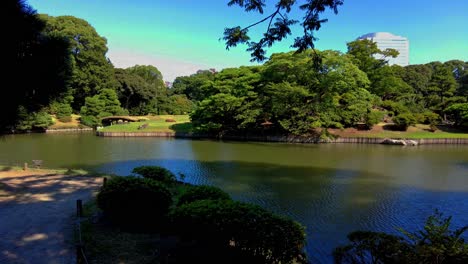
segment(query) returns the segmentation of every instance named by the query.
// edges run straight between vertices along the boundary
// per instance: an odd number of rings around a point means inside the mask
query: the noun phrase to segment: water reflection
[[[332,249],[346,241],[346,235],[353,230],[371,230],[397,233],[395,227],[403,227],[410,230],[421,227],[425,218],[437,207],[448,215],[452,215],[455,226],[468,224],[468,146],[424,146],[409,148],[374,145],[310,145],[201,141],[147,138],[101,138],[90,135],[19,135],[0,139],[0,164],[19,165],[33,159],[42,159],[47,167],[90,168],[109,173],[128,175],[135,166],[154,165],[163,166],[176,173],[186,174],[186,181],[196,184],[206,184],[218,186],[229,192],[235,199],[252,202],[268,208],[278,213],[290,216],[307,226],[308,237],[307,250],[315,263],[330,262]]]

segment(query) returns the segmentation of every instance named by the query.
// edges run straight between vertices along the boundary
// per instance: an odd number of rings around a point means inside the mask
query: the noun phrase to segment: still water
[[[303,145],[295,144],[228,142],[154,138],[100,138],[90,133],[53,135],[39,134],[5,136],[0,139],[0,165],[20,165],[35,159],[42,159],[45,167],[81,168],[122,175],[129,175],[133,167],[144,165],[159,165],[186,176],[185,181],[196,184],[206,184],[218,186],[230,193],[234,199],[255,203],[281,214],[290,216],[307,227],[307,251],[312,261],[318,263],[332,263],[331,251],[337,246],[346,242],[346,235],[353,230],[368,230],[388,232],[398,234],[397,227],[413,231],[422,226],[424,221],[436,208],[453,217],[454,226],[459,227],[468,223],[468,146],[426,146],[412,147],[342,144]]]

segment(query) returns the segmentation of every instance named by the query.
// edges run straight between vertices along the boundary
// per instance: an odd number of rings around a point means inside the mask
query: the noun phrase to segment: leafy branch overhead
[[[270,48],[275,42],[281,41],[292,34],[290,27],[300,22],[297,20],[291,19],[287,16],[291,11],[293,7],[297,4],[297,0],[278,0],[275,6],[275,11],[262,19],[250,25],[243,28],[239,26],[229,28],[225,28],[223,40],[226,42],[226,50],[239,44],[247,44],[247,51],[251,52],[252,62],[256,61],[261,62],[267,59],[266,54],[266,48]],[[314,48],[316,39],[313,33],[321,28],[322,24],[328,21],[328,19],[321,19],[319,15],[329,8],[336,14],[338,13],[338,7],[342,5],[345,0],[307,0],[305,4],[300,5],[298,8],[304,12],[303,20],[300,24],[303,30],[302,35],[295,38],[294,43],[291,47],[296,48],[298,53],[310,48]],[[266,7],[265,0],[232,0],[228,2],[229,6],[237,5],[243,8],[247,12],[253,11],[264,15],[264,8]],[[254,27],[265,22],[269,23],[262,38],[256,42],[251,40],[248,34],[250,28]]]

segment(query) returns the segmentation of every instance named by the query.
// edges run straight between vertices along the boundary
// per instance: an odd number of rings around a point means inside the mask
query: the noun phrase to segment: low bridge
[[[105,126],[112,125],[110,124],[117,123],[136,122],[138,122],[138,119],[136,118],[131,117],[127,116],[107,116],[109,117],[105,117],[101,118],[102,124]]]

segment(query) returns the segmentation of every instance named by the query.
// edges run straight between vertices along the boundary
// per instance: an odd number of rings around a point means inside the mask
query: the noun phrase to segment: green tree
[[[313,97],[305,87],[288,83],[289,82],[282,82],[284,83],[270,84],[266,87],[268,97],[271,98],[271,109],[267,110],[270,114],[270,121],[278,122],[281,128],[294,134],[306,134],[310,133],[313,127],[313,123],[316,119],[311,115],[313,110],[310,103]]]
[[[117,95],[115,91],[111,89],[102,89],[100,93],[92,97],[88,97],[85,99],[85,103],[80,112],[82,117],[81,118],[81,122],[85,125],[95,127],[101,124],[100,118],[108,116],[117,115],[124,115],[128,113],[120,107],[120,103],[118,99]]]
[[[395,124],[399,130],[405,131],[407,130],[409,126],[414,126],[416,123],[416,119],[414,115],[410,113],[403,113],[396,115],[393,119],[394,124]]]
[[[428,89],[431,79],[433,70],[431,66],[427,64],[420,64],[418,65],[412,65],[406,66],[402,77],[405,82],[413,87],[415,93],[419,94],[426,97],[429,93]]]
[[[28,112],[26,108],[22,106],[19,106],[18,113],[18,117],[17,122],[14,128],[20,131],[41,130],[45,130],[50,126],[54,124],[51,116],[45,112],[46,111],[41,110],[37,112]]]
[[[384,66],[376,70],[373,75],[374,81],[371,86],[370,91],[375,94],[381,97],[382,100],[396,100],[408,94],[413,94],[413,88],[402,79],[397,73],[401,67],[396,65],[394,66]]]
[[[454,104],[449,107],[445,110],[445,113],[449,114],[454,121],[457,126],[468,126],[468,103],[457,103],[459,104]]]
[[[453,96],[455,92],[457,87],[457,83],[450,68],[446,66],[439,62],[431,63],[433,68],[433,73],[428,88],[431,99],[433,99],[430,106],[432,110],[433,110],[440,114],[447,108],[449,101],[447,99]],[[444,115],[444,121],[446,118]]]
[[[36,112],[48,105],[51,101],[59,96],[65,90],[71,74],[70,57],[68,53],[69,44],[63,37],[43,31],[45,24],[39,18],[33,8],[20,0],[10,0],[1,2],[2,10],[8,16],[4,16],[4,25],[15,25],[13,26],[5,26],[3,34],[7,36],[2,43],[3,56],[2,61],[5,66],[2,75],[4,84],[12,86],[8,91],[8,95],[0,96],[0,130],[12,129],[21,117],[20,106],[24,108],[26,112]]]
[[[169,97],[169,101],[167,109],[167,112],[171,114],[180,115],[184,115],[190,113],[193,109],[194,111],[194,106],[193,102],[188,99],[185,95],[174,94]]]
[[[153,93],[153,98],[149,104],[152,113],[161,114],[161,110],[165,108],[168,101],[168,91],[166,86],[165,86],[161,72],[155,67],[150,65],[136,65],[125,70],[131,74],[134,74],[140,77],[145,81],[148,86],[148,93]]]
[[[199,103],[197,108],[191,115],[191,117],[194,127],[201,131],[218,134],[221,135],[230,132],[235,131],[239,122],[236,120],[236,116],[240,113],[240,108],[244,102],[243,98],[239,98],[229,94],[219,93],[208,98]]]
[[[291,26],[300,22],[289,18],[287,14],[289,14],[295,5],[299,5],[299,9],[305,13],[301,24],[303,35],[295,38],[293,46],[300,52],[315,47],[314,42],[316,39],[313,32],[319,30],[322,25],[327,19],[320,18],[320,14],[329,9],[333,11],[337,14],[339,6],[343,5],[344,0],[330,0],[322,1],[308,0],[300,4],[296,1],[292,0],[277,0],[275,3],[275,11],[261,20],[243,28],[239,26],[229,28],[225,28],[223,38],[226,43],[226,48],[236,47],[239,44],[247,44],[247,51],[251,52],[252,61],[256,61],[260,62],[266,60],[266,48],[271,46],[276,42],[280,41],[292,34]],[[238,5],[247,12],[253,11],[262,14],[266,5],[265,0],[229,0],[228,6]],[[269,24],[262,38],[256,42],[250,40],[248,33],[249,29],[264,22]]]
[[[73,101],[73,97],[70,93],[70,91],[66,92],[67,93],[62,94],[60,99],[56,99],[49,105],[48,110],[50,114],[55,114],[57,118],[58,119],[62,122],[70,122],[73,111],[71,104]]]
[[[173,94],[184,94],[188,99],[196,102],[201,101],[211,95],[212,95],[212,91],[208,89],[213,86],[209,86],[210,82],[214,80],[216,73],[212,71],[206,70],[200,70],[195,74],[189,76],[185,76],[177,77],[174,82],[171,90]]]
[[[135,115],[146,115],[154,110],[151,107],[156,95],[156,91],[153,89],[151,89],[155,87],[148,84],[145,79],[134,73],[130,73],[127,69],[116,69],[115,72],[116,78],[118,82],[118,86],[117,91],[119,99],[121,103],[124,108],[129,110],[130,114]]]
[[[393,49],[387,49],[383,51],[379,49],[374,41],[367,39],[357,40],[347,43],[348,52],[347,53],[353,56],[353,60],[354,64],[358,66],[358,68],[365,72],[371,80],[373,77],[374,71],[386,65],[388,56],[394,58],[398,56],[398,52]]]
[[[115,115],[126,114],[120,106],[120,101],[119,101],[116,93],[115,90],[111,89],[102,89],[98,95],[100,101],[104,102],[104,107],[101,112],[110,113],[111,115]]]
[[[116,85],[113,72],[113,67],[106,56],[107,50],[107,40],[99,35],[93,27],[85,20],[71,16],[62,16],[54,17],[46,15],[41,15],[41,19],[45,21],[46,25],[45,32],[66,38],[70,44],[69,53],[72,59],[72,65],[73,73],[70,85],[74,99],[73,108],[78,111],[84,104],[86,97],[93,96],[100,92],[103,89],[114,89]]]

